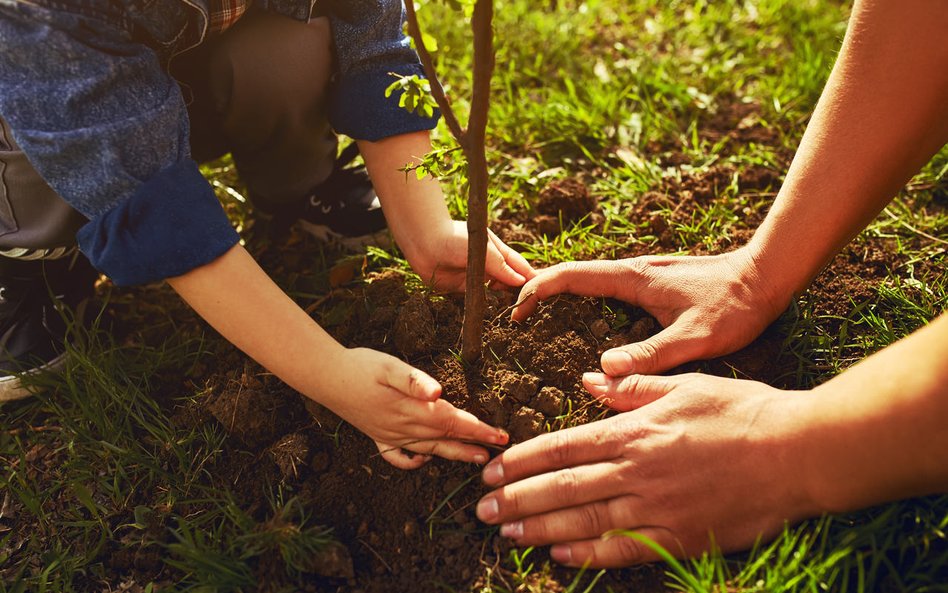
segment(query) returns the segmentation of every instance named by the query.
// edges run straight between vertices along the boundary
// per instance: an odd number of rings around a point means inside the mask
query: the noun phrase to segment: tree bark
[[[492,23],[493,19],[493,0],[477,0],[472,17],[472,26],[474,39],[473,90],[471,113],[462,146],[468,161],[469,192],[467,225],[468,235],[468,252],[464,318],[462,330],[462,359],[470,363],[479,359],[482,352],[482,338],[486,304],[485,283],[485,267],[488,237],[487,233],[489,180],[487,166],[485,145],[490,95],[490,86],[495,64]]]
[[[483,327],[486,307],[485,268],[488,239],[487,229],[489,180],[485,147],[490,95],[490,86],[495,64],[493,37],[493,0],[477,0],[471,22],[474,37],[473,82],[472,106],[467,128],[462,128],[438,78],[431,55],[424,42],[412,0],[405,1],[409,34],[413,39],[425,72],[431,86],[432,95],[444,115],[447,126],[461,147],[467,160],[469,188],[467,225],[468,247],[464,317],[462,332],[462,359],[470,364],[481,358]]]

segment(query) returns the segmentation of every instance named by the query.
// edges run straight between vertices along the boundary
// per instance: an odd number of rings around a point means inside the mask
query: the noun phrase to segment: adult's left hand
[[[614,379],[596,372],[584,375],[585,388],[622,414],[583,426],[545,434],[509,449],[491,462],[482,473],[485,483],[497,488],[478,501],[477,516],[487,523],[501,525],[501,534],[524,546],[554,544],[550,554],[555,561],[571,566],[617,567],[658,560],[655,552],[637,540],[625,536],[601,537],[612,530],[632,530],[652,539],[677,557],[692,556],[716,546],[726,552],[750,547],[760,538],[772,538],[788,523],[819,513],[808,491],[802,442],[806,433],[805,404],[810,394],[783,392],[761,383],[695,374],[671,376],[632,375]]]

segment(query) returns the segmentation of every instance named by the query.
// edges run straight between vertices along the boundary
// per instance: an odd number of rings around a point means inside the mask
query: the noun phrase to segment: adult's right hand
[[[747,345],[778,317],[790,302],[792,294],[782,294],[760,272],[747,247],[726,254],[711,256],[648,256],[621,260],[562,263],[541,271],[523,286],[511,319],[522,322],[534,311],[539,301],[563,292],[586,296],[616,298],[641,307],[656,318],[664,329],[648,339],[606,351],[601,358],[602,369],[609,375],[656,374],[692,360],[712,358],[733,352]]]

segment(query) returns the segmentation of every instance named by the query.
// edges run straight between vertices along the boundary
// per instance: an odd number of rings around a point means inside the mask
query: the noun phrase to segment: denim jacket
[[[212,261],[232,247],[238,240],[211,188],[190,156],[188,115],[181,90],[165,67],[170,57],[203,41],[208,21],[206,0],[0,0],[0,113],[7,120],[19,145],[37,170],[65,200],[90,220],[78,233],[79,246],[97,268],[121,285],[138,284],[179,275]],[[436,120],[412,115],[383,95],[393,73],[421,74],[421,67],[402,30],[404,15],[401,0],[319,0],[319,8],[330,16],[337,67],[330,95],[330,121],[337,131],[357,139],[373,140],[434,127]],[[314,0],[255,0],[255,5],[303,21],[313,17]]]

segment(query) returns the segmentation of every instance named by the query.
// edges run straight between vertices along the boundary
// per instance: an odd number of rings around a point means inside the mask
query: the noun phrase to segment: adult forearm
[[[787,297],[803,290],[829,259],[874,218],[895,194],[948,139],[948,113],[948,14],[941,0],[906,0],[900,3],[882,0],[857,0],[842,49],[774,205],[749,246],[762,271],[778,284]]]
[[[179,277],[169,278],[168,282],[190,306],[228,340],[297,390],[310,395],[318,391],[318,378],[331,375],[334,370],[333,358],[345,349],[330,336],[272,281],[243,247],[237,245],[216,260]]]
[[[845,511],[896,499],[948,491],[948,461],[943,453],[948,450],[948,367],[944,363],[948,355],[948,314],[944,314],[929,325],[901,341],[875,354],[816,389],[800,402],[807,410],[801,417],[807,425],[803,459],[810,479],[809,488],[820,510]]]

